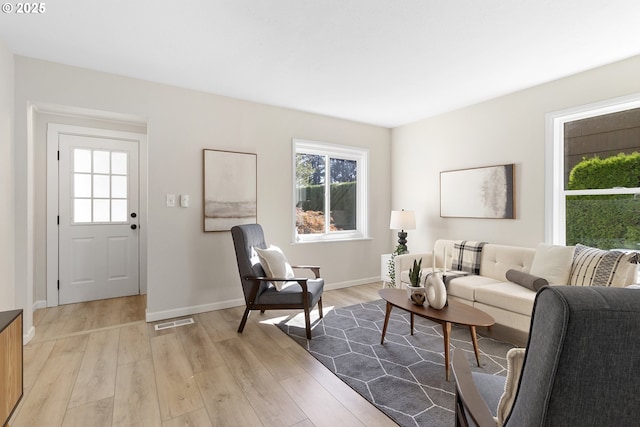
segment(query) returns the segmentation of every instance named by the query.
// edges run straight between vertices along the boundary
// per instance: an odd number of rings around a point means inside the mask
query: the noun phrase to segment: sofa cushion
[[[494,306],[520,314],[531,316],[533,308],[536,292],[511,282],[501,282],[475,288],[475,301],[488,305]]]
[[[620,251],[613,250],[607,251],[578,244],[576,247],[571,271],[569,284],[576,286],[606,286],[623,287],[635,281],[636,265],[638,256],[636,252],[627,253]]]
[[[483,247],[480,275],[484,276],[491,277],[499,281],[506,281],[506,272],[511,269],[527,272],[529,272],[536,251],[534,248],[530,248],[493,244],[488,244]]]
[[[571,246],[564,246],[540,244],[537,248],[529,273],[533,275],[545,278],[550,284],[567,285],[569,280],[575,247]]]
[[[529,289],[537,292],[541,288],[549,284],[547,280],[543,278],[536,276],[520,271],[511,269],[506,272],[506,277],[509,281],[525,287]]]
[[[453,296],[471,301],[475,301],[475,292],[477,288],[492,284],[499,283],[499,282],[492,278],[483,276],[471,275],[459,277],[447,281],[447,294]]]

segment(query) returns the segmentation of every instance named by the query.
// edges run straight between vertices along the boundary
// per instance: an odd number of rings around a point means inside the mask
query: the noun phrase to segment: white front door
[[[59,217],[59,303],[64,304],[139,294],[139,255],[138,141],[126,140],[102,136],[58,133],[59,159],[59,197],[58,201]]]

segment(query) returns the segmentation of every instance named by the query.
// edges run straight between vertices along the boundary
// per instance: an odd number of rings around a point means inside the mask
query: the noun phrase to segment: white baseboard
[[[39,309],[42,309],[47,307],[47,301],[45,300],[40,300],[33,303],[32,310],[34,312]]]
[[[380,282],[380,277],[376,275],[376,277],[361,279],[350,281],[336,283],[330,284],[325,284],[325,290],[332,290],[356,286],[373,283]]]
[[[208,304],[187,307],[183,307],[169,310],[154,312],[146,311],[146,322],[153,322],[191,315],[211,311],[226,309],[245,305],[244,299],[236,299]],[[380,282],[380,277],[376,277],[336,283],[325,285],[325,290],[332,290],[373,283]]]
[[[29,343],[31,339],[33,339],[35,335],[35,327],[33,326],[31,326],[28,331],[25,332],[27,333],[23,333],[23,345],[25,345]]]
[[[212,311],[241,306],[245,305],[244,299],[235,299],[226,301],[187,307],[183,307],[169,310],[154,312],[146,311],[146,322],[152,322],[174,318],[195,314]]]

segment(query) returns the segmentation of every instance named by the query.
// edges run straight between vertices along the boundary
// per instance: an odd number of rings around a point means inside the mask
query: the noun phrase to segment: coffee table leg
[[[476,331],[476,327],[471,325],[469,327],[474,349],[475,354],[478,366],[479,367],[480,367],[479,354],[478,344],[477,340]]]
[[[450,350],[450,341],[451,323],[447,322],[442,322],[442,326],[444,338],[444,345],[445,363],[446,381],[449,381],[450,363],[450,358],[449,354]]]
[[[385,317],[382,334],[381,337],[381,346],[383,343],[387,328],[392,306],[389,302],[387,302],[386,307],[386,312]]]

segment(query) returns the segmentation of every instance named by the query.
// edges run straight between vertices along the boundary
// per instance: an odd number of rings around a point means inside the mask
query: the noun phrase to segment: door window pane
[[[121,152],[112,152],[112,158],[111,173],[117,175],[127,175],[127,153]]]
[[[74,176],[74,189],[73,193],[74,197],[79,198],[91,198],[91,174],[85,174],[75,173]]]
[[[110,173],[110,152],[106,151],[93,151],[93,173],[106,174]]]
[[[83,149],[74,149],[74,172],[78,172],[89,173],[91,172],[91,150]]]
[[[92,219],[91,212],[91,199],[74,199],[74,223],[90,223]]]
[[[109,176],[107,175],[93,175],[93,197],[98,198],[110,198],[110,193]]]
[[[102,199],[93,199],[93,222],[110,222],[110,201]]]
[[[127,200],[112,200],[111,205],[111,222],[127,222]]]
[[[127,176],[111,176],[112,183],[111,190],[111,197],[116,198],[127,198]]]

